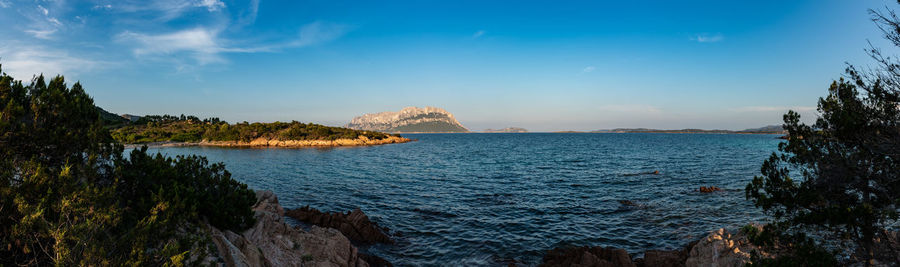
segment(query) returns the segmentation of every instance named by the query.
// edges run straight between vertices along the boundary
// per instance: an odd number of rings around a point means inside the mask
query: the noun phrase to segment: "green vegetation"
[[[251,207],[256,201],[255,194],[244,185],[232,179],[222,164],[209,164],[205,158],[196,156],[171,158],[148,154],[146,148],[136,149],[126,156],[122,145],[116,143],[104,125],[104,120],[79,82],[68,89],[61,75],[45,83],[43,76],[38,76],[27,86],[0,71],[0,199],[0,262],[0,266],[40,265],[77,266],[106,266],[181,265],[203,257],[209,251],[209,236],[202,230],[201,222],[205,221],[218,228],[240,231],[254,224]]]
[[[112,134],[113,138],[120,142],[127,143],[142,143],[168,141],[183,142],[198,142],[203,140],[214,141],[242,141],[247,142],[259,138],[265,138],[275,140],[321,140],[354,139],[364,136],[370,139],[383,139],[388,138],[389,134],[367,131],[362,131],[337,127],[332,127],[309,123],[302,123],[295,121],[288,123],[281,122],[267,123],[245,123],[229,124],[216,118],[212,118],[201,120],[195,116],[182,116],[178,117],[165,115],[163,116],[145,116],[134,123],[115,129]]]
[[[404,132],[408,133],[425,132],[453,133],[463,133],[468,132],[468,130],[457,125],[451,124],[444,122],[437,122],[432,121],[428,122],[424,122],[410,125],[405,125],[396,127],[390,130],[394,132]]]
[[[97,106],[96,109],[100,115],[100,117],[104,125],[108,128],[116,128],[121,127],[127,124],[130,121],[122,117],[113,113],[107,111]]]
[[[754,241],[779,254],[779,258],[759,261],[758,265],[795,266],[825,266],[838,264],[835,256],[871,265],[878,261],[885,263],[893,262],[898,251],[884,252],[885,246],[878,241],[889,227],[897,225],[900,208],[900,109],[900,63],[882,55],[879,50],[874,48],[868,51],[881,66],[867,73],[860,73],[852,66],[847,69],[847,80],[841,79],[832,83],[826,97],[819,99],[818,110],[821,115],[813,125],[800,124],[800,115],[792,111],[784,115],[784,127],[788,133],[786,141],[779,144],[779,151],[763,163],[761,170],[762,176],[755,177],[746,187],[746,196],[769,215],[771,220],[761,231],[750,234]],[[874,19],[890,41],[900,48],[900,19],[891,11],[886,15],[873,11]]]

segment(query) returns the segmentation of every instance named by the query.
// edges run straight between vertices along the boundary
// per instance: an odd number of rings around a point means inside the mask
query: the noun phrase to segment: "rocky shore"
[[[193,255],[208,255],[202,259],[194,259],[201,264],[221,266],[339,266],[358,267],[393,266],[389,262],[377,256],[360,253],[355,244],[394,243],[387,230],[373,222],[359,209],[343,213],[326,213],[307,206],[285,211],[272,191],[256,191],[257,201],[253,208],[256,223],[251,228],[239,233],[220,230],[208,224],[203,227],[210,238],[208,245],[195,248]],[[764,251],[750,242],[746,234],[738,230],[718,229],[680,249],[672,250],[651,250],[643,252],[643,258],[632,258],[628,251],[612,247],[559,247],[547,251],[539,266],[550,267],[578,266],[583,267],[595,266],[600,267],[614,266],[637,267],[700,267],[707,266],[730,267],[746,266],[754,257],[771,258],[772,254]],[[900,234],[891,231],[881,242],[887,254],[900,250]],[[309,225],[306,229],[289,225],[285,221],[285,215]],[[888,263],[895,260],[900,261],[900,255],[883,259],[875,266],[895,266]],[[521,266],[510,261],[508,266]]]
[[[210,225],[205,225],[211,239],[210,248],[215,248],[210,255],[200,262],[205,265],[230,266],[337,266],[366,267],[371,266],[365,259],[373,257],[360,254],[352,242],[338,230],[312,225],[309,231],[288,225],[284,220],[284,211],[278,202],[277,197],[270,191],[257,191],[257,202],[253,208],[256,223],[253,227],[241,233],[235,233],[231,231],[222,231]]]
[[[300,208],[286,211],[284,215],[308,224],[337,229],[343,234],[355,242],[370,244],[379,243],[394,243],[386,233],[388,229],[379,227],[376,223],[370,221],[366,215],[358,208],[346,213],[326,213],[307,206]]]
[[[204,140],[200,142],[161,142],[142,144],[130,144],[126,147],[138,147],[143,145],[161,147],[194,146],[236,147],[251,147],[260,148],[267,147],[290,148],[315,147],[363,146],[368,146],[389,144],[404,143],[414,141],[407,138],[395,136],[390,136],[384,139],[370,139],[364,136],[360,136],[356,139],[315,140],[279,140],[263,138],[259,138],[248,142],[240,141],[212,141]]]
[[[763,257],[767,257],[766,253],[759,251],[757,247],[751,244],[745,235],[737,231],[731,232],[724,229],[719,229],[696,241],[690,243],[680,250],[651,250],[644,252],[644,257],[632,259],[626,250],[610,247],[580,247],[556,248],[547,252],[540,266],[547,267],[580,266],[586,267],[591,266],[604,267],[609,266],[638,267],[700,267],[705,266],[732,267],[739,267],[751,262],[751,255],[756,252]]]
[[[276,195],[270,191],[257,191],[257,202],[253,208],[256,224],[243,232],[222,231],[206,223],[204,230],[208,232],[211,240],[207,250],[212,253],[200,262],[207,265],[230,266],[351,266],[356,267],[379,266],[392,266],[389,262],[376,256],[362,254],[353,244],[393,243],[387,230],[370,221],[359,208],[346,213],[326,213],[307,207],[284,211]],[[565,266],[742,266],[750,261],[750,256],[756,249],[743,234],[719,229],[679,250],[666,251],[660,250],[645,251],[643,258],[632,259],[626,250],[609,247],[580,247],[556,248],[548,251],[540,265],[550,267]],[[289,225],[285,221],[285,215],[310,225],[309,231]]]

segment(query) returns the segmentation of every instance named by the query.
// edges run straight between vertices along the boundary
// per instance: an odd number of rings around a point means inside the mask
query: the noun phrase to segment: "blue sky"
[[[872,63],[863,52],[868,40],[892,53],[869,18],[867,9],[897,6],[891,1],[659,1],[386,1],[239,1],[211,0],[107,1],[0,1],[0,60],[4,71],[26,81],[35,73],[64,74],[70,82],[80,80],[99,106],[116,113],[145,114],[195,114],[202,117],[217,116],[228,121],[305,121],[341,126],[359,114],[402,109],[407,106],[435,106],[447,109],[472,130],[516,126],[538,131],[605,129],[623,127],[737,129],[779,124],[786,109],[794,109],[812,119],[817,98],[823,95],[831,81],[841,77],[846,62],[864,66]]]

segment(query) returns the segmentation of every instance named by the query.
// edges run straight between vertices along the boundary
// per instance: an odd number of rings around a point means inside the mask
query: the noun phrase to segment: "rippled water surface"
[[[371,147],[288,149],[239,149],[196,147],[151,148],[168,155],[197,154],[207,156],[212,162],[223,161],[234,178],[255,188],[275,191],[285,209],[308,205],[324,211],[345,211],[359,207],[375,221],[391,229],[398,243],[361,248],[399,265],[503,265],[512,260],[524,265],[536,265],[546,250],[562,245],[616,246],[635,253],[648,249],[675,249],[719,227],[737,227],[762,216],[744,197],[743,187],[759,172],[762,161],[775,150],[779,141],[772,135],[660,134],[530,134],[432,134],[406,135],[418,142]],[[723,187],[723,192],[705,194],[697,192],[698,186]],[[658,170],[660,175],[627,175]],[[631,201],[635,205],[622,205],[621,200]]]

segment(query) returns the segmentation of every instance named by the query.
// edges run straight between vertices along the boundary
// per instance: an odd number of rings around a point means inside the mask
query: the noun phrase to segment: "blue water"
[[[152,148],[167,155],[196,154],[207,156],[212,162],[224,162],[234,178],[254,188],[275,191],[285,209],[308,205],[324,211],[346,211],[359,207],[377,223],[390,228],[397,242],[393,245],[376,245],[360,249],[383,257],[399,266],[420,265],[504,265],[512,259],[522,265],[537,265],[546,250],[562,245],[616,246],[634,253],[649,249],[675,249],[720,227],[737,227],[761,218],[761,214],[744,196],[743,188],[759,171],[761,164],[776,148],[779,140],[773,135],[666,134],[436,134],[404,135],[418,142],[369,147],[285,149],[240,149],[197,147]],[[700,186],[718,186],[725,191],[707,194],[696,192]],[[625,175],[658,170],[660,175]],[[633,201],[634,206],[620,204],[620,200]]]

